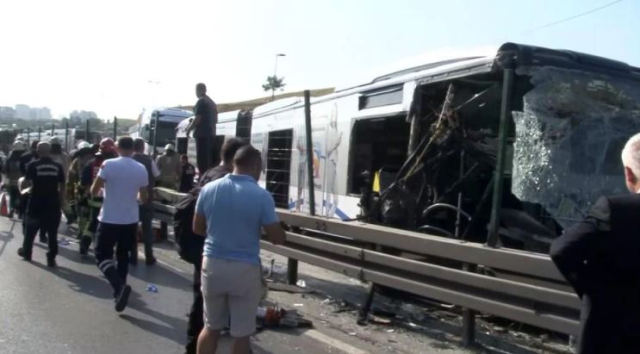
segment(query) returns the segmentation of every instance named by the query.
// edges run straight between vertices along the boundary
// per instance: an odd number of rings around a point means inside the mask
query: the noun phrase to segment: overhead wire
[[[523,34],[528,34],[560,24],[582,17],[599,11],[617,4],[624,0],[616,0],[603,5],[592,9],[585,12],[568,17],[554,22],[549,23],[533,29],[524,32]]]

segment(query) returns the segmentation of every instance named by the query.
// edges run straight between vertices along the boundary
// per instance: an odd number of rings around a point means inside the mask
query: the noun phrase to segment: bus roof
[[[358,93],[379,89],[412,81],[423,83],[430,81],[441,81],[474,74],[501,70],[503,63],[501,59],[506,55],[512,55],[515,59],[516,67],[551,66],[602,73],[634,80],[640,81],[640,69],[619,61],[582,53],[566,50],[558,50],[512,43],[505,43],[499,47],[495,56],[473,56],[461,58],[456,58],[406,67],[384,75],[375,77],[369,82],[339,90],[331,94],[310,99],[312,104],[325,102]],[[271,102],[255,108],[253,119],[263,117],[281,111],[303,107],[302,98],[296,97],[297,101],[286,99]]]

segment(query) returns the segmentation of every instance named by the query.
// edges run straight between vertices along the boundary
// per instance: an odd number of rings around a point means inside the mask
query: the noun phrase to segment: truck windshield
[[[513,149],[512,191],[521,201],[538,204],[563,227],[567,227],[582,219],[600,196],[627,193],[624,180],[620,154],[627,140],[640,131],[640,83],[595,73],[547,67],[541,67],[530,72],[531,84],[535,87],[524,95],[524,105],[522,111],[513,113],[516,130],[516,139]]]

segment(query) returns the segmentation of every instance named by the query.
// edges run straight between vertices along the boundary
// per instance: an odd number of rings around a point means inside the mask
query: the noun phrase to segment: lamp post
[[[286,55],[287,54],[280,53],[275,55],[274,76],[273,74],[274,80],[278,79],[277,78],[277,73],[278,61],[279,57],[285,57]],[[275,92],[275,88],[272,88],[272,101],[274,100]]]

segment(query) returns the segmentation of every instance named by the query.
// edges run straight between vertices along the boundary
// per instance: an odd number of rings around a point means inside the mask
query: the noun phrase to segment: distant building
[[[15,111],[14,118],[28,120],[48,120],[52,119],[52,117],[50,109],[46,107],[37,108],[35,107],[31,107],[26,105],[19,104],[15,106]]]
[[[0,107],[0,119],[15,119],[16,117],[16,111],[14,108],[10,107]]]
[[[30,106],[26,105],[19,104],[15,106],[15,118],[20,119],[30,119]]]

